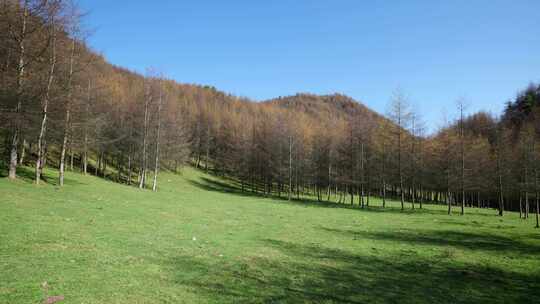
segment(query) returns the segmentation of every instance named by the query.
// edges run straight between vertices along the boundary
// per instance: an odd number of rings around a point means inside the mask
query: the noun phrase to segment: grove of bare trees
[[[463,215],[466,206],[482,208],[497,208],[500,215],[506,210],[519,210],[522,217],[527,219],[533,211],[538,219],[540,148],[540,85],[531,85],[510,101],[501,117],[481,112],[468,115],[461,100],[453,112],[458,119],[445,123],[435,134],[427,135],[421,117],[399,91],[392,97],[387,117],[376,113],[350,98],[339,94],[323,96],[300,94],[257,103],[221,92],[212,87],[180,84],[151,69],[144,76],[110,64],[86,45],[79,21],[83,15],[70,0],[2,0],[0,14],[0,150],[8,178],[16,179],[31,167],[36,184],[46,177],[42,171],[48,167],[58,168],[58,185],[65,185],[65,170],[77,171],[144,188],[159,189],[158,174],[161,169],[175,171],[188,161],[196,167],[235,180],[242,191],[293,199],[333,200],[338,203],[369,207],[371,198],[381,198],[383,208],[389,199],[398,199],[402,208],[421,208],[426,203],[447,205],[449,214],[455,206]]]

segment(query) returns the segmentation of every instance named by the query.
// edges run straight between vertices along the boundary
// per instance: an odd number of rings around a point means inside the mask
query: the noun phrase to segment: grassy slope
[[[64,190],[52,185],[36,186],[22,179],[14,183],[0,178],[0,303],[39,303],[44,297],[40,284],[47,280],[50,295],[64,295],[67,303],[151,303],[238,302],[409,303],[501,303],[538,301],[540,294],[540,232],[514,214],[499,218],[493,210],[467,210],[467,216],[446,216],[443,207],[430,206],[427,210],[401,213],[395,203],[391,209],[372,208],[368,210],[332,207],[328,205],[297,203],[240,195],[218,180],[187,168],[183,176],[162,174],[160,192],[154,193],[112,183],[97,178],[68,173]],[[56,172],[48,171],[52,181]]]

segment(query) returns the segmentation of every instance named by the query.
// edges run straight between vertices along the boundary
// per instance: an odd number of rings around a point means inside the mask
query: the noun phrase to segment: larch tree
[[[157,191],[157,179],[159,171],[160,165],[159,167],[160,156],[161,122],[161,113],[164,96],[162,75],[158,81],[159,89],[159,93],[157,111],[156,133],[155,154],[154,173],[152,189],[154,192]]]
[[[22,125],[22,119],[25,103],[29,98],[27,90],[28,70],[30,66],[36,63],[40,55],[49,46],[41,42],[46,41],[42,37],[48,35],[43,33],[44,23],[38,22],[31,18],[41,14],[46,10],[47,1],[43,0],[26,0],[19,2],[18,0],[13,6],[13,2],[3,1],[2,19],[8,23],[7,26],[9,33],[6,43],[13,44],[10,55],[16,58],[16,68],[14,69],[15,79],[14,97],[15,103],[12,116],[12,127],[10,145],[8,179],[16,179],[16,172],[18,164],[18,151]]]
[[[389,116],[394,123],[394,130],[395,142],[397,150],[397,163],[398,179],[401,209],[404,210],[405,193],[403,163],[403,152],[404,134],[410,122],[410,114],[409,105],[407,100],[403,93],[398,90],[394,92],[394,93],[390,103]]]
[[[75,4],[73,2],[69,2],[67,6],[66,26],[66,30],[68,34],[68,41],[69,47],[68,51],[67,74],[67,79],[65,89],[67,91],[64,104],[65,113],[64,122],[64,126],[61,150],[60,154],[59,177],[59,185],[64,186],[64,177],[66,164],[66,154],[68,147],[68,140],[72,137],[71,133],[72,125],[72,110],[74,94],[74,88],[75,66],[78,53],[79,39],[81,31],[80,30],[80,19],[82,15]],[[71,163],[71,167],[73,167],[73,150],[72,152]]]
[[[144,189],[146,181],[147,169],[147,161],[148,157],[147,153],[148,137],[149,129],[150,111],[150,107],[153,100],[153,92],[152,79],[145,80],[145,91],[143,99],[144,107],[144,111],[142,127],[141,150],[141,164],[139,178],[139,188]]]
[[[461,98],[457,101],[457,105],[459,113],[459,138],[460,160],[460,180],[461,202],[461,215],[465,214],[464,213],[465,207],[465,139],[464,120],[465,102],[463,98]]]
[[[57,37],[60,30],[59,25],[59,15],[61,8],[61,1],[50,1],[46,6],[46,25],[49,44],[48,53],[48,63],[45,80],[45,87],[41,99],[41,110],[42,112],[40,129],[37,141],[37,157],[35,169],[35,183],[39,185],[45,160],[45,140],[47,128],[47,124],[49,105],[51,101],[54,82],[55,81],[57,60],[57,45],[58,41]]]

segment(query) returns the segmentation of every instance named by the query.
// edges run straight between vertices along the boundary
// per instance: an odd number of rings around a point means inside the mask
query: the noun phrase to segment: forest
[[[512,100],[508,101],[501,116],[483,112],[468,114],[465,101],[457,100],[454,112],[457,119],[441,119],[441,128],[432,134],[428,134],[421,116],[410,104],[406,95],[399,91],[395,92],[385,115],[374,112],[362,103],[340,94],[320,96],[305,93],[258,102],[224,93],[213,87],[178,83],[150,67],[144,76],[111,64],[85,44],[86,33],[81,27],[82,12],[70,1],[11,1],[3,0],[0,21],[0,39],[1,83],[0,92],[2,160],[9,169],[9,179],[16,179],[18,166],[30,163],[35,169],[35,183],[41,183],[44,166],[58,167],[60,186],[66,170],[74,170],[142,188],[158,190],[157,177],[161,169],[177,171],[184,165],[190,164],[213,174],[237,180],[245,191],[300,200],[305,196],[315,196],[320,202],[337,196],[337,203],[368,206],[371,197],[398,199],[402,208],[420,208],[426,203],[447,205],[449,214],[456,207],[462,215],[465,207],[496,208],[502,217],[504,210],[516,210],[526,220],[534,211],[538,228],[540,145],[540,85],[529,84]]]

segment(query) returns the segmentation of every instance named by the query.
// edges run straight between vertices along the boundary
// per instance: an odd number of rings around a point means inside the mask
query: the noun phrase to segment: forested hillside
[[[78,8],[68,1],[22,1],[5,0],[1,2],[0,31],[0,128],[2,160],[10,179],[17,179],[17,168],[22,165],[33,165],[35,182],[40,183],[44,166],[59,168],[59,186],[64,184],[63,178],[65,170],[74,170],[157,191],[159,169],[175,170],[188,163],[216,174],[238,179],[243,191],[300,199],[313,194],[320,201],[336,197],[339,201],[365,207],[373,197],[381,197],[384,208],[387,197],[400,199],[402,209],[408,201],[413,209],[428,203],[447,204],[449,214],[454,205],[464,214],[464,206],[498,208],[501,216],[505,209],[519,210],[522,217],[527,218],[535,209],[538,214],[539,194],[540,85],[532,85],[510,101],[501,117],[483,113],[467,114],[463,102],[458,103],[454,112],[458,118],[445,123],[445,127],[431,135],[426,133],[420,114],[415,112],[401,93],[394,94],[388,113],[376,113],[363,104],[340,94],[321,96],[305,94],[259,102],[237,97],[207,86],[178,83],[150,67],[144,76],[113,65],[86,45]]]

